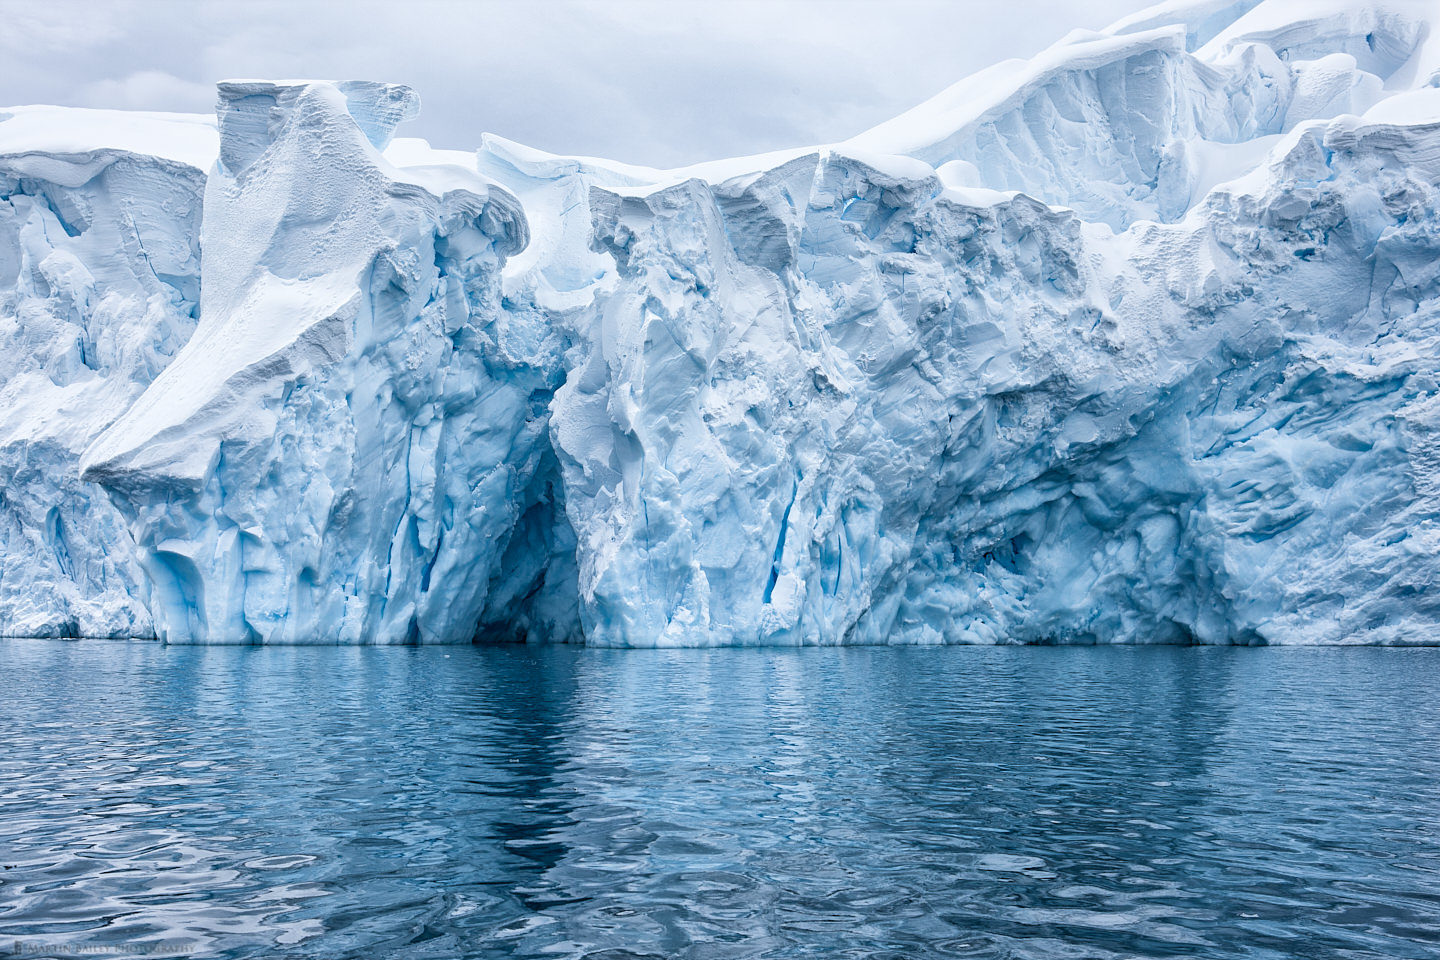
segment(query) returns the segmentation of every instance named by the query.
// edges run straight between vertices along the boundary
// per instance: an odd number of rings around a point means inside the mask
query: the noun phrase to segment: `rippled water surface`
[[[90,642],[3,641],[0,652],[0,954],[134,956],[156,946],[196,956],[353,958],[486,957],[1440,957],[1440,649],[895,649],[614,652],[571,649],[204,649]]]

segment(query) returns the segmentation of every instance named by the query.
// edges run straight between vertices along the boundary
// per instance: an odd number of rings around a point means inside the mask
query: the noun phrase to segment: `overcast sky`
[[[230,77],[368,79],[406,82],[418,89],[422,116],[399,131],[443,147],[473,149],[486,130],[550,151],[667,166],[846,138],[909,108],[969,73],[1002,59],[1029,56],[1076,27],[1097,28],[1148,4],[1145,0],[655,0],[401,0],[212,2],[198,0],[0,0],[0,104],[34,103],[211,112],[214,80]]]

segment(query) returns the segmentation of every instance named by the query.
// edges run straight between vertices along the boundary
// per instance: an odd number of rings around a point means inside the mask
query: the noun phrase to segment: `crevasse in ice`
[[[1030,61],[1004,63],[847,142],[665,171],[541,153],[492,136],[472,155],[391,136],[419,107],[413,91],[386,83],[234,82],[221,84],[216,119],[17,107],[0,114],[0,633],[156,636],[182,642],[450,642],[505,636],[611,645],[1068,642],[1431,643],[1440,605],[1440,20],[1423,1],[1164,4],[1097,33],[1077,32]]]

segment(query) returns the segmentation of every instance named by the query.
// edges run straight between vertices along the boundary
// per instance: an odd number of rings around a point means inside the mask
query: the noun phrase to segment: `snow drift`
[[[0,111],[0,465],[0,633],[156,636],[182,642],[449,642],[513,637],[621,646],[771,643],[1433,643],[1440,609],[1440,42],[1431,3],[1242,1],[1162,5],[1097,33],[1077,32],[1031,61],[1004,63],[845,143],[665,171],[543,153],[491,136],[471,155],[391,136],[419,107],[414,92],[391,83],[221,83],[217,119],[25,107]]]

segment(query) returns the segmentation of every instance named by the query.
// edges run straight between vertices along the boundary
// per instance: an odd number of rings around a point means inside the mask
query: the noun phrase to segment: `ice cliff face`
[[[390,85],[229,83],[220,85],[219,160],[206,185],[199,324],[190,340],[141,398],[98,439],[81,462],[82,476],[105,486],[131,522],[158,632],[164,640],[302,641],[307,639],[469,641],[484,619],[505,546],[522,519],[545,459],[546,405],[560,370],[547,353],[538,316],[513,315],[501,305],[499,270],[507,256],[526,245],[526,223],[516,199],[477,176],[444,180],[395,170],[379,156],[396,121],[416,104],[410,90]]]
[[[76,464],[86,447],[139,396],[193,333],[200,288],[200,228],[205,175],[193,157],[213,152],[213,130],[191,118],[151,117],[110,133],[112,141],[138,140],[168,147],[150,155],[130,149],[58,144],[42,110],[3,112],[0,158],[0,461],[0,631],[6,634],[113,636],[148,635],[154,624],[144,600],[144,580],[122,518],[100,487],[80,480]],[[100,128],[106,116],[81,111],[74,119]]]
[[[1077,33],[1030,62],[1003,64],[844,144],[667,172],[544,154],[492,137],[472,156],[390,136],[419,105],[405,87],[363,83],[222,83],[217,124],[155,115],[135,124],[27,107],[0,121],[0,333],[5,337],[0,525],[0,633],[146,635],[191,642],[449,642],[502,636],[621,645],[884,642],[1434,642],[1440,594],[1440,39],[1430,4],[1246,1],[1161,6],[1097,34]]]

